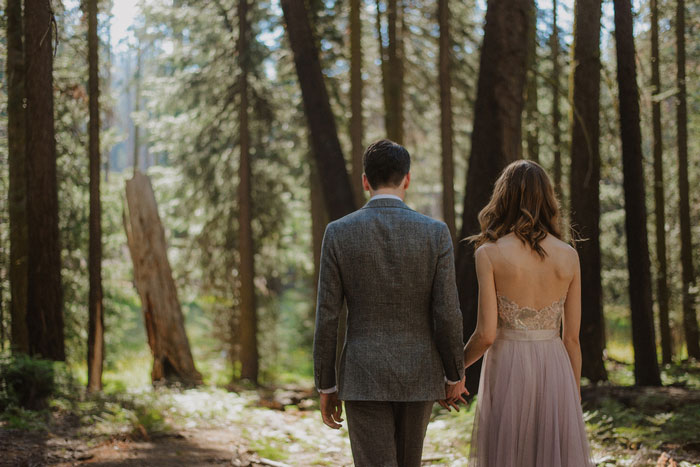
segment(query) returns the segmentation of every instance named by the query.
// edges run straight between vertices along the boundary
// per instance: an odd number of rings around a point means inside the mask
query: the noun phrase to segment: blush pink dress
[[[521,306],[498,294],[498,334],[496,340],[486,353],[482,365],[469,465],[473,467],[567,467],[592,466],[578,390],[570,361],[559,333],[564,307],[565,297],[540,310]]]

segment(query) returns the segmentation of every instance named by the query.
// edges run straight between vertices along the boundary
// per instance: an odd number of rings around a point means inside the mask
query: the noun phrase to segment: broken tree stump
[[[167,249],[164,230],[158,212],[156,200],[150,180],[147,176],[137,171],[132,178],[126,182],[127,209],[123,218],[134,271],[134,282],[142,303],[142,308],[148,341],[153,357],[152,382],[180,382],[189,385],[202,383],[201,374],[196,370],[184,326],[184,320],[170,266],[167,256]]]

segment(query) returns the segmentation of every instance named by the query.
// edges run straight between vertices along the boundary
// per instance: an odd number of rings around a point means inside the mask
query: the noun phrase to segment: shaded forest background
[[[406,202],[417,211],[448,222],[456,242],[470,233],[495,176],[507,162],[521,156],[539,161],[552,176],[566,216],[588,240],[579,245],[583,268],[584,312],[582,334],[584,384],[609,380],[616,385],[672,385],[698,389],[697,274],[700,263],[700,143],[699,138],[700,6],[693,2],[651,0],[603,2],[517,1],[472,2],[412,0],[206,1],[144,0],[129,39],[117,45],[110,42],[110,19],[118,1],[51,1],[55,21],[41,45],[52,54],[52,71],[46,76],[53,92],[52,125],[55,136],[55,191],[32,178],[49,158],[29,163],[22,179],[13,172],[12,132],[11,5],[23,2],[7,0],[0,21],[0,75],[0,345],[5,360],[17,344],[16,325],[43,316],[63,333],[27,333],[24,352],[64,362],[90,390],[123,391],[163,378],[241,389],[242,385],[310,385],[316,272],[321,238],[326,222],[364,203],[358,163],[365,145],[384,136],[402,142],[412,154],[412,185]],[[165,235],[167,254],[187,333],[184,343],[196,367],[180,373],[176,357],[165,355],[175,367],[156,374],[148,322],[125,229],[135,205],[126,203],[125,184],[137,170],[149,176]],[[11,233],[14,182],[56,201],[54,250],[47,249],[46,230],[32,228],[32,218],[53,219],[27,204],[29,234]],[[13,308],[12,235],[18,235],[29,252],[29,287],[59,290],[34,311],[31,300],[22,319]],[[470,246],[457,243],[459,290],[467,333],[474,324],[475,291]],[[683,11],[687,143],[685,162],[679,129],[678,32],[679,11]],[[54,274],[47,283],[32,275],[32,250],[54,255]],[[24,6],[27,63],[30,58],[30,0]],[[597,62],[596,49],[600,53],[599,108],[592,105]],[[89,43],[93,48],[93,83],[101,89],[98,105],[88,72]],[[31,104],[31,70],[27,72],[27,113],[35,111]],[[101,245],[101,262],[91,246],[91,238]],[[26,140],[38,123],[28,118]],[[314,75],[313,56],[323,72]],[[101,361],[102,318],[104,373]],[[472,388],[479,373],[471,371]]]

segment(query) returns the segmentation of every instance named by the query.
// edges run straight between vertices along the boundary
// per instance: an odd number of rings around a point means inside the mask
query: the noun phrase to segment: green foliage
[[[169,400],[150,390],[143,392],[133,391],[120,387],[113,391],[86,395],[82,385],[64,365],[20,355],[15,357],[3,357],[0,361],[0,423],[8,428],[35,431],[51,430],[54,415],[69,416],[79,421],[78,434],[98,440],[102,437],[110,437],[118,434],[140,437],[171,431],[171,427],[166,418]]]
[[[285,460],[289,457],[283,448],[287,443],[287,439],[280,439],[272,437],[257,437],[253,436],[253,441],[251,445],[251,449],[256,452],[262,457],[277,461],[281,461]]]
[[[617,401],[610,399],[605,399],[593,410],[586,413],[586,420],[591,438],[598,444],[613,445],[620,449],[626,449],[637,450],[643,447],[656,450],[663,449],[669,445],[682,446],[695,442],[700,431],[700,405],[696,404],[685,405],[681,410],[665,411],[657,409],[653,400],[643,401],[633,407],[628,407]]]
[[[90,437],[111,437],[118,434],[127,435],[137,438],[170,432],[172,428],[166,419],[166,412],[167,408],[157,394],[149,392],[130,392],[110,394],[105,393],[92,395],[88,398],[76,400],[70,397],[59,398],[54,401],[54,407],[71,413],[78,417],[80,421],[79,435]]]
[[[54,376],[54,363],[47,360],[36,359],[23,354],[0,356],[0,408],[4,410],[9,406],[15,405],[23,409],[39,410],[46,407],[48,397],[55,391]]]

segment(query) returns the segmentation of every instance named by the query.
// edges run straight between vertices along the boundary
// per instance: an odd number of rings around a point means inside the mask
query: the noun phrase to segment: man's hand
[[[328,394],[320,393],[320,402],[322,418],[324,423],[331,428],[336,429],[341,428],[340,422],[342,422],[342,402],[338,398],[338,391]]]
[[[467,401],[464,399],[464,395],[469,395],[469,393],[465,387],[465,377],[463,377],[459,383],[451,385],[446,383],[445,391],[446,393],[446,399],[438,401],[441,406],[451,412],[451,407],[458,411],[459,411],[458,401],[460,401],[466,405]]]

